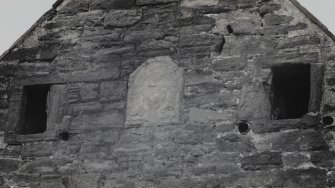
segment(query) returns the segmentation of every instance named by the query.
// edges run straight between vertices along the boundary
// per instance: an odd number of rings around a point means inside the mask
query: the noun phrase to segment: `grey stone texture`
[[[335,188],[335,135],[332,127],[324,127],[319,118],[324,115],[335,116],[335,44],[332,36],[313,19],[308,18],[305,13],[297,8],[294,0],[58,0],[51,10],[47,13],[6,53],[0,57],[0,187],[31,188],[177,188],[201,187],[212,188],[286,187],[303,188]],[[311,64],[311,85],[309,113],[298,119],[271,120],[271,68],[284,64]],[[37,84],[51,84],[48,108],[47,130],[41,134],[21,135],[17,132],[21,125],[23,86]],[[250,132],[241,135],[235,122],[250,121]],[[68,139],[64,139],[61,133],[68,133]]]
[[[181,119],[181,114],[183,102],[183,87],[184,83],[183,74],[183,69],[177,66],[169,56],[161,56],[160,57],[150,58],[145,62],[135,71],[129,76],[127,103],[126,124],[165,123],[179,123]]]

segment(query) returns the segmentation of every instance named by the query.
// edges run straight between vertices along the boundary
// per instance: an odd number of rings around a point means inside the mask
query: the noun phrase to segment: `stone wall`
[[[64,0],[57,3],[0,61],[0,187],[65,188],[125,188],[212,187],[335,187],[335,136],[332,126],[321,125],[318,113],[335,117],[335,77],[335,42],[288,0]],[[282,64],[310,64],[312,71],[310,113],[298,119],[271,120],[271,68]],[[24,85],[52,84],[52,94],[49,111],[47,129],[44,133],[28,135],[17,134],[22,109],[22,97]]]

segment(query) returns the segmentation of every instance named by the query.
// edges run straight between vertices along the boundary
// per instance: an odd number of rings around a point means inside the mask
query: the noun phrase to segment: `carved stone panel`
[[[127,104],[127,109],[126,124],[163,123],[177,123],[180,121],[183,92],[183,86],[184,82],[183,73],[183,69],[177,66],[170,57],[166,56],[151,58],[141,65],[136,71],[131,74],[129,81],[129,86]]]

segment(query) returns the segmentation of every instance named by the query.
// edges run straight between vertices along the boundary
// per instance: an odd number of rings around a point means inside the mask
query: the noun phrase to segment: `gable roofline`
[[[54,15],[57,8],[59,6],[65,1],[63,0],[57,0],[52,6],[52,8],[47,12],[24,33],[19,39],[14,42],[9,49],[5,51],[1,56],[0,54],[0,61],[14,48],[27,38],[32,31],[39,25],[43,23],[44,21],[49,19],[49,17]],[[324,24],[309,11],[296,0],[289,0],[292,4],[302,12],[311,22],[315,24],[323,31],[335,42],[335,36]]]
[[[302,5],[297,1],[299,0],[289,0],[292,4],[300,10],[306,17],[310,19],[310,21],[317,25],[320,29],[322,29],[335,43],[335,35],[317,18],[309,11]]]
[[[58,6],[61,5],[64,0],[58,0],[51,6],[53,7],[49,10],[38,19],[24,34],[11,45],[9,49],[4,52],[4,53],[0,55],[0,61],[10,52],[11,52],[13,48],[14,48],[26,39],[29,35],[34,29],[45,21],[49,19],[55,15],[55,12]]]

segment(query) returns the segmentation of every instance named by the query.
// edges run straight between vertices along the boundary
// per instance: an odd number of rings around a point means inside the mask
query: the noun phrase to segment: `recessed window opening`
[[[271,87],[272,95],[272,119],[289,119],[300,118],[308,112],[309,103],[310,95],[310,64],[287,64],[285,65],[277,66],[272,68],[273,75],[272,82],[272,89]]]
[[[50,85],[33,85],[29,86],[25,86],[23,89],[23,95],[22,106],[20,126],[17,134],[21,134],[25,135],[30,134],[35,134],[42,133],[46,131],[47,117],[47,108],[48,94],[50,90]]]

